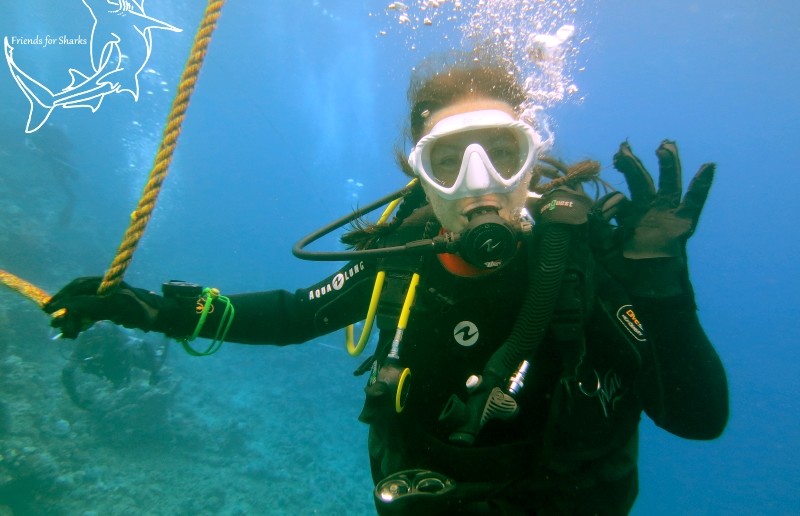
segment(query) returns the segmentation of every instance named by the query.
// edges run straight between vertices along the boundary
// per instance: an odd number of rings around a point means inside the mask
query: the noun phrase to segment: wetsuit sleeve
[[[645,356],[639,388],[645,411],[657,425],[676,435],[692,439],[712,439],[718,437],[725,428],[728,417],[728,391],[726,375],[720,359],[706,335],[697,316],[692,294],[683,294],[678,296],[663,298],[633,297],[637,313],[644,327],[649,345],[646,349],[649,356]]]
[[[225,341],[249,344],[269,344],[282,345],[300,343],[341,328],[363,318],[366,313],[375,275],[374,263],[360,261],[350,263],[329,277],[310,287],[297,290],[293,293],[283,290],[279,290],[229,295],[235,311],[233,320]],[[193,334],[198,321],[195,299],[183,299],[165,298],[154,329],[173,337],[180,338]],[[214,300],[214,310],[209,314],[200,336],[206,338],[212,338],[216,335],[225,306],[218,300]]]

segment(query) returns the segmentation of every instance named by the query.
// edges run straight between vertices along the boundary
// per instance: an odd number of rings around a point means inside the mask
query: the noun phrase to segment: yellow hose
[[[369,339],[373,326],[375,316],[377,312],[378,304],[382,290],[385,277],[385,271],[379,271],[376,276],[376,279],[366,317],[364,323],[364,328],[362,331],[357,344],[355,343],[354,332],[354,325],[348,325],[345,329],[345,342],[348,353],[352,356],[357,356],[362,353]],[[385,222],[403,199],[399,198],[392,201],[386,208],[376,223],[381,224]],[[405,187],[409,187],[415,183],[418,179],[414,178]]]

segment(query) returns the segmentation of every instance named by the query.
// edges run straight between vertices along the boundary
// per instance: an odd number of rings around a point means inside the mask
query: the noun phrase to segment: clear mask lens
[[[506,194],[515,190],[530,169],[534,166],[540,140],[533,128],[504,111],[491,109],[465,112],[446,117],[438,121],[427,134],[416,143],[409,156],[409,163],[419,178],[436,190],[439,197],[449,200],[480,196],[492,193]]]
[[[506,180],[511,180],[521,172],[530,150],[526,139],[510,128],[486,128],[447,135],[432,141],[425,160],[429,166],[427,170],[429,177],[444,188],[453,187],[464,169],[476,166],[480,167],[476,158],[482,161],[489,161],[484,166],[490,165],[499,176]]]

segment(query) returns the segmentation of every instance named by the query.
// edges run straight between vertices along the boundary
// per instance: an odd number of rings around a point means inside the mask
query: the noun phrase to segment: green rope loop
[[[220,294],[219,290],[215,288],[205,288],[201,297],[204,301],[202,310],[196,327],[192,335],[180,341],[184,349],[189,355],[196,356],[208,356],[217,352],[221,347],[233,322],[235,311],[234,307],[229,298]],[[224,304],[225,307],[218,326],[217,331],[210,345],[203,351],[199,351],[193,348],[189,343],[197,338],[201,332],[205,324],[207,318],[213,307],[214,301],[218,301]]]

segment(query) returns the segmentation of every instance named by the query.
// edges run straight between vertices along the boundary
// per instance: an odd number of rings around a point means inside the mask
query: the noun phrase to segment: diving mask
[[[516,119],[510,114],[501,110],[491,109],[473,111],[449,116],[436,123],[428,134],[419,140],[411,152],[408,160],[416,175],[435,190],[440,197],[447,200],[475,197],[492,193],[508,193],[516,189],[535,162],[537,151],[541,145],[539,136],[530,125]]]

